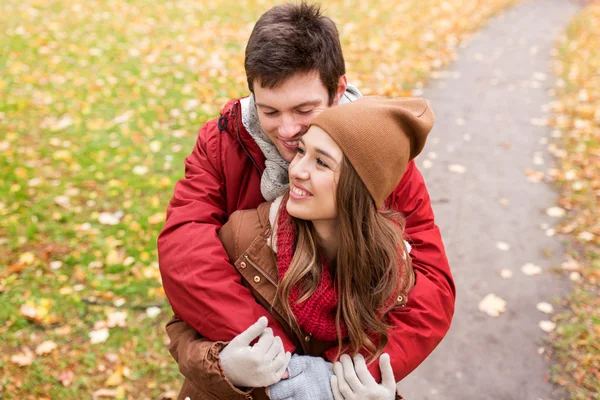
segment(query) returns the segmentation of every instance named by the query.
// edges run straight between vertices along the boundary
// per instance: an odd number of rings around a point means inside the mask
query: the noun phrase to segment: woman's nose
[[[295,179],[304,180],[308,179],[310,175],[304,158],[302,158],[291,164],[288,171],[291,179]]]

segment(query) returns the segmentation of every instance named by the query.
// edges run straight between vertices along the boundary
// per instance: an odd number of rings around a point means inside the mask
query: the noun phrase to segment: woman
[[[385,209],[384,202],[399,182],[409,161],[419,154],[433,125],[434,115],[423,99],[387,99],[366,97],[354,102],[327,109],[314,119],[309,130],[300,140],[298,153],[289,168],[290,186],[288,193],[273,202],[263,204],[256,209],[235,212],[221,229],[219,235],[230,258],[259,303],[272,315],[295,346],[294,356],[285,353],[281,340],[266,327],[266,320],[262,319],[230,342],[210,342],[176,317],[166,328],[172,341],[170,349],[186,379],[179,398],[218,399],[266,398],[264,391],[252,388],[269,386],[270,398],[286,398],[301,379],[303,388],[314,386],[314,396],[304,394],[305,398],[321,398],[325,386],[332,391],[329,398],[344,399],[365,398],[394,399],[393,368],[403,355],[394,353],[393,341],[402,340],[392,335],[397,313],[401,313],[414,280],[409,254],[410,249],[403,240],[403,218]],[[380,366],[383,381],[377,385]]]

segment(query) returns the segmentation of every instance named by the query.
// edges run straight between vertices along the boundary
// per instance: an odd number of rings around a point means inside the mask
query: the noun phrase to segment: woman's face
[[[313,125],[300,139],[298,150],[289,167],[290,187],[290,193],[287,205],[287,210],[290,215],[299,219],[315,221],[333,220],[337,217],[336,198],[337,184],[343,159],[342,151],[332,138],[322,129]]]

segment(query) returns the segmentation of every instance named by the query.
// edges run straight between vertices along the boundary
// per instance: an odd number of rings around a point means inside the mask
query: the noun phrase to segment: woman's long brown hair
[[[396,307],[395,298],[399,293],[407,293],[412,283],[412,267],[403,238],[405,220],[400,213],[378,210],[366,187],[348,160],[343,158],[336,195],[338,234],[338,248],[336,262],[332,269],[338,293],[338,305],[336,319],[336,327],[338,334],[338,348],[341,353],[344,339],[340,334],[340,321],[344,321],[348,331],[348,354],[355,355],[361,350],[366,351],[368,361],[372,362],[381,354],[388,341],[387,331],[390,327],[388,323],[387,312]],[[289,268],[279,285],[277,299],[287,313],[290,323],[296,324],[289,302],[290,290],[299,284],[300,292],[298,303],[305,301],[315,292],[320,281],[322,267],[318,253],[318,238],[311,221],[300,220],[292,217],[296,232],[294,254]]]

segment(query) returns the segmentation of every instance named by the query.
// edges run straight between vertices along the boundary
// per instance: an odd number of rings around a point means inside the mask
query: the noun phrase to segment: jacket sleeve
[[[266,316],[275,335],[280,336],[287,351],[292,351],[295,347],[274,317],[263,307],[256,302],[250,290],[242,285],[242,278],[230,261],[217,233],[227,218],[224,187],[223,168],[221,162],[221,134],[215,135],[216,128],[211,121],[200,130],[195,148],[185,161],[185,177],[176,184],[174,195],[167,209],[167,220],[158,240],[159,265],[164,288],[174,313],[207,338],[214,341],[229,341],[245,330],[261,316]]]
[[[389,332],[389,341],[384,351],[390,355],[396,381],[400,381],[424,361],[441,341],[449,329],[454,311],[455,299],[455,287],[439,229],[435,224],[429,196],[422,176],[413,161],[409,165],[401,181],[388,200],[391,207],[405,215],[406,219],[406,233],[412,246],[411,255],[416,281],[408,296],[408,302],[405,307],[394,310],[390,315],[390,322],[393,328]],[[381,376],[377,360],[369,366],[370,373],[380,382]]]
[[[170,340],[169,351],[177,363],[181,374],[199,388],[218,394],[220,399],[229,400],[227,399],[238,400],[254,389],[250,388],[246,391],[236,388],[226,377],[219,361],[219,352],[226,346],[228,342],[213,342],[203,337],[187,324],[175,315],[165,327]]]

